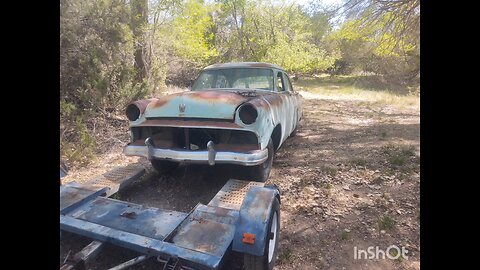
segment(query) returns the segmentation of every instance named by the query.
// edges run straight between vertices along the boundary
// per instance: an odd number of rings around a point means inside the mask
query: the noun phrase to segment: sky
[[[319,2],[326,6],[335,5],[339,4],[343,1],[341,0],[317,0],[317,2]],[[308,4],[308,3],[313,0],[295,0],[293,1],[299,4],[304,5]]]

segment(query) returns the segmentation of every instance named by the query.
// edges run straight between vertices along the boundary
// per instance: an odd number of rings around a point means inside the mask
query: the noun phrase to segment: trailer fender
[[[237,252],[260,256],[264,254],[266,236],[268,232],[268,228],[267,228],[273,201],[276,197],[280,201],[280,194],[276,186],[256,187],[255,186],[250,188],[245,197],[241,206],[239,218],[237,222],[236,230],[232,244],[232,250]]]

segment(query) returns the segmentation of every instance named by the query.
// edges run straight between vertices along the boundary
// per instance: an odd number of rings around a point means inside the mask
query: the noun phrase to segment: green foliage
[[[387,215],[384,216],[378,220],[378,226],[379,230],[392,230],[394,229],[397,222],[394,219]]]
[[[175,50],[180,57],[188,59],[195,62],[207,63],[209,59],[218,55],[218,53],[212,43],[214,36],[214,34],[208,31],[213,27],[213,22],[210,14],[213,10],[214,6],[212,5],[204,4],[203,1],[195,0],[186,0],[178,16],[174,19],[172,27],[173,27],[172,31]]]
[[[341,53],[341,57],[332,70],[332,74],[347,74],[356,70],[360,71],[369,72],[384,76],[388,80],[399,85],[407,83],[418,83],[419,69],[420,64],[419,37],[416,33],[406,32],[399,33],[397,29],[404,27],[402,22],[394,19],[397,14],[393,11],[383,13],[374,20],[376,21],[366,23],[373,14],[367,11],[359,18],[348,19],[338,30],[330,33],[325,39],[330,48],[335,48],[339,49]]]
[[[76,108],[75,104],[66,102],[65,100],[61,100],[60,103],[60,115],[62,119],[69,118],[76,112]]]
[[[415,147],[411,145],[409,146],[399,146],[391,144],[390,144],[383,147],[382,148],[383,152],[387,157],[389,162],[392,166],[394,168],[398,168],[407,169],[412,165],[414,165],[410,163],[411,159],[415,157]]]
[[[62,158],[66,163],[71,165],[78,164],[83,165],[87,164],[95,159],[95,154],[96,142],[90,131],[87,127],[83,115],[79,115],[73,104],[66,103],[65,101],[61,101],[60,105],[61,109],[61,120],[62,120],[60,144],[60,154]]]
[[[406,87],[405,83],[419,80],[419,38],[414,26],[420,14],[415,11],[409,16],[399,16],[397,10],[408,12],[418,4],[417,0],[401,1],[401,7],[390,6],[386,9],[378,8],[379,4],[390,5],[390,1],[355,0],[351,3],[365,1],[371,4],[339,25],[331,24],[332,14],[328,11],[316,8],[312,1],[308,10],[289,0],[217,0],[213,1],[195,0],[60,0],[60,108],[62,131],[62,153],[72,159],[81,160],[80,155],[91,156],[95,144],[86,119],[122,112],[128,102],[157,94],[165,88],[167,83],[184,86],[205,66],[213,63],[239,61],[258,61],[276,63],[291,73],[318,73],[328,71],[332,74],[349,74],[357,71],[373,73],[385,80]],[[407,87],[417,89],[414,85]]]
[[[314,45],[305,41],[291,39],[290,41],[286,40],[278,43],[270,48],[267,53],[262,59],[262,61],[275,63],[278,64],[287,70],[294,73],[310,73],[316,71],[325,71],[334,64],[336,59],[334,57],[327,55],[326,51],[320,49]]]
[[[221,49],[222,61],[258,61],[275,63],[284,67],[287,71],[304,73],[325,70],[335,62],[335,54],[331,54],[316,44],[324,33],[328,31],[329,26],[324,23],[319,23],[307,14],[296,4],[289,4],[284,1],[275,2],[267,1],[223,1],[218,16],[221,22],[216,25],[215,45]]]
[[[134,49],[132,35],[129,24],[129,7],[123,1],[105,0],[90,1],[66,1],[61,6],[60,53],[60,94],[63,99],[76,105],[79,109],[92,110],[104,110],[124,105],[132,97],[124,94],[130,93],[133,87],[132,82],[135,72],[133,65],[133,53]]]
[[[350,233],[346,231],[342,231],[341,236],[341,240],[345,241],[351,239]]]

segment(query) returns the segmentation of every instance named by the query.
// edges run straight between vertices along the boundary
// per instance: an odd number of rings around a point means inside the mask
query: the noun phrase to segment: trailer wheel
[[[161,174],[170,172],[177,168],[179,165],[179,163],[168,161],[162,160],[158,160],[152,159],[151,162],[152,166],[157,172]]]
[[[278,244],[279,239],[280,221],[280,211],[279,202],[276,197],[273,202],[272,208],[268,225],[269,230],[266,237],[266,243],[264,252],[263,256],[257,256],[249,254],[244,253],[244,266],[245,270],[272,270],[274,266],[276,261]]]
[[[267,160],[263,163],[259,165],[253,166],[250,168],[251,176],[252,177],[254,181],[260,182],[264,182],[268,179],[272,166],[273,163],[274,149],[272,140],[270,139],[268,144],[267,147],[268,151],[268,155]]]

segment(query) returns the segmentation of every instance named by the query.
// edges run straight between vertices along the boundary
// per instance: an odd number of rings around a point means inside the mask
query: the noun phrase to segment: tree
[[[330,47],[340,48],[342,58],[339,62],[342,68],[336,70],[342,72],[350,72],[355,68],[365,71],[373,72],[397,83],[407,83],[418,81],[419,75],[420,58],[419,41],[419,21],[420,17],[418,0],[348,0],[340,9],[342,13],[347,15],[347,19],[338,30],[330,34],[326,40],[330,43]]]
[[[396,41],[391,49],[392,51],[408,36],[411,42],[416,44],[419,43],[420,11],[420,0],[346,0],[344,4],[340,9],[343,9],[343,13],[347,14],[347,17],[355,19],[359,22],[357,26],[361,28],[370,28],[374,27],[381,28],[381,31],[390,35],[391,39],[385,39],[380,41],[388,42],[392,40]]]
[[[134,55],[135,61],[136,75],[135,77],[136,81],[141,83],[147,76],[149,65],[149,61],[146,57],[145,48],[146,50],[145,34],[146,26],[148,22],[148,0],[130,0],[131,8],[131,27],[134,37],[135,47],[135,51]]]
[[[223,61],[260,61],[276,63],[293,72],[310,72],[323,70],[333,63],[334,59],[322,46],[320,39],[328,30],[328,20],[320,22],[312,18],[297,4],[284,1],[250,1],[226,0],[220,2],[221,6],[216,24],[215,41],[215,46],[221,54]]]

